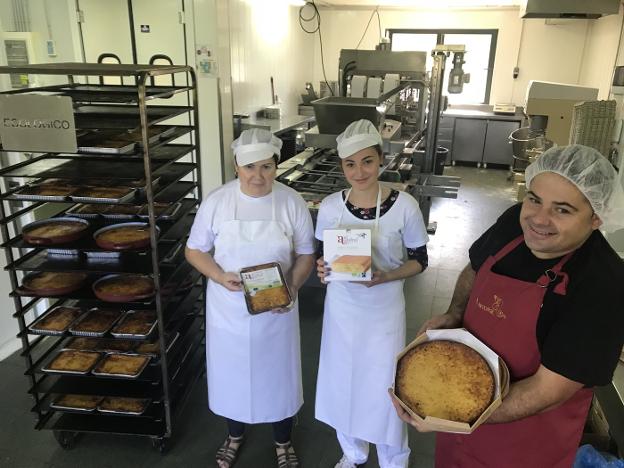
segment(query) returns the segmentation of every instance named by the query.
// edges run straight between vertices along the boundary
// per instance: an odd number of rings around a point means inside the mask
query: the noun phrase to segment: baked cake
[[[50,407],[64,409],[72,409],[88,411],[92,411],[96,409],[98,404],[102,399],[102,396],[74,394],[65,394],[59,396]]]
[[[463,343],[443,340],[425,342],[416,346],[405,354],[398,363],[395,386],[395,393],[410,409],[423,418],[427,416],[471,424],[475,421],[492,402],[495,389],[494,375],[487,362],[479,353]]]
[[[35,322],[29,329],[39,332],[56,332],[60,333],[65,331],[82,313],[82,309],[76,307],[58,306],[53,309],[44,316]]]
[[[149,225],[145,224],[134,224],[132,225],[121,225],[117,227],[113,227],[97,234],[95,238],[97,245],[106,249],[113,249],[118,250],[144,247],[150,244],[150,234]]]
[[[140,355],[118,354],[108,354],[97,366],[94,371],[94,374],[101,375],[107,374],[120,376],[135,377],[141,372],[150,359],[150,356]]]
[[[132,414],[142,414],[150,403],[150,399],[122,397],[105,397],[98,406],[98,410],[105,412]]]
[[[334,260],[331,265],[332,272],[347,273],[354,275],[361,275],[367,272],[371,266],[371,256],[343,255]]]

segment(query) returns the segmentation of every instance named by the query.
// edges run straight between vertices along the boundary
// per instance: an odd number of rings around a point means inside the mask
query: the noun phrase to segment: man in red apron
[[[547,468],[571,467],[580,440],[592,396],[592,387],[610,383],[624,340],[624,264],[599,231],[624,228],[624,194],[616,173],[606,158],[593,149],[579,145],[550,149],[526,169],[527,194],[522,204],[508,209],[470,249],[470,263],[459,275],[449,310],[425,323],[421,329],[465,327],[501,356],[509,367],[512,382],[509,393],[487,422],[468,435],[438,433],[436,443],[436,467]],[[419,429],[419,424],[395,403],[399,416]]]

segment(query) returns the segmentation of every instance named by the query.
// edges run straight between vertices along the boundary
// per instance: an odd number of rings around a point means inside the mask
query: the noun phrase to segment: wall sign
[[[143,33],[149,33],[150,31],[150,25],[142,25],[144,24],[140,25],[140,31]]]
[[[0,95],[0,137],[4,150],[24,152],[40,152],[75,153],[77,149],[76,133],[72,103],[72,99],[67,96],[19,95]]]

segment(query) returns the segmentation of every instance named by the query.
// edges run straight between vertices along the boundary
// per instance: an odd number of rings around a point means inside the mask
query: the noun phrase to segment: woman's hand
[[[289,306],[278,309],[272,310],[271,313],[276,314],[282,314],[290,312],[293,308],[295,304],[296,298],[297,300],[298,289],[295,289],[293,285],[289,286],[289,290],[292,298],[292,302]]]
[[[218,283],[227,289],[231,291],[241,291],[242,289],[240,275],[236,273],[230,272],[222,272],[217,279],[217,283]]]
[[[361,282],[352,282],[359,284],[368,288],[372,287],[376,285],[391,281],[390,275],[386,272],[382,271],[373,271],[371,281]]]
[[[393,405],[400,419],[414,427],[419,432],[432,432],[431,430],[423,427],[422,423],[415,419],[401,406],[396,397],[392,392],[392,388],[389,388],[388,391],[390,397]]]
[[[325,277],[329,275],[331,271],[331,269],[328,264],[324,261],[324,257],[320,257],[316,262],[317,266],[317,275],[320,279],[321,283],[326,284]]]

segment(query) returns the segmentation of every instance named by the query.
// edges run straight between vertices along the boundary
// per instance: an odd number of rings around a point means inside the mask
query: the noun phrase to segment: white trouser
[[[406,435],[401,446],[399,447],[380,444],[376,444],[378,459],[380,468],[407,468],[408,466],[410,452]],[[367,461],[369,452],[369,442],[346,435],[337,431],[337,437],[344,454],[352,463],[358,464],[362,464]]]

